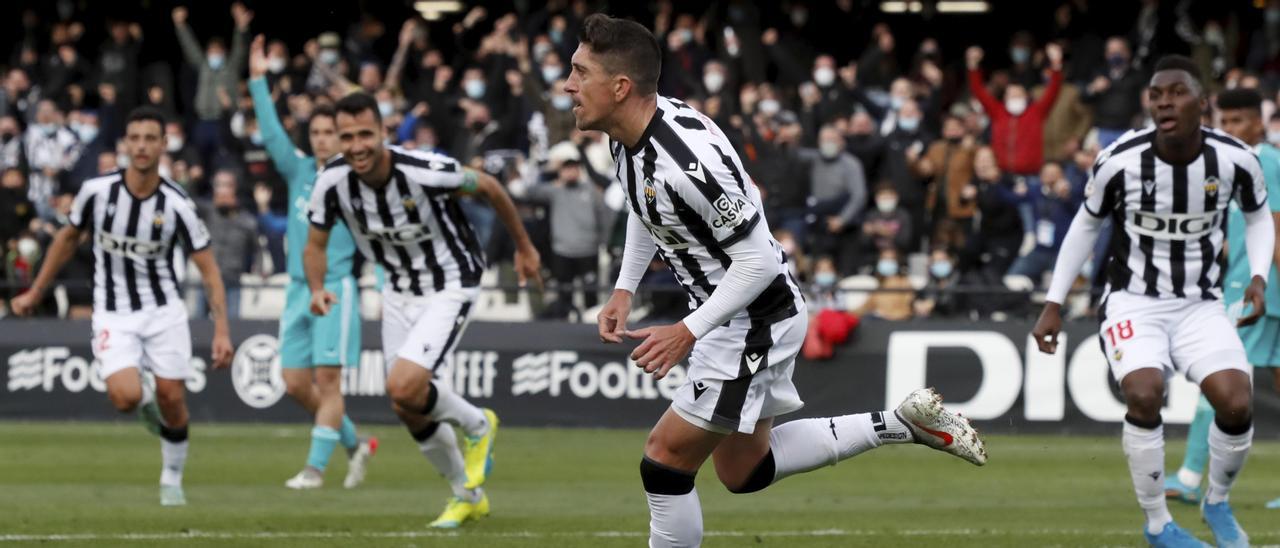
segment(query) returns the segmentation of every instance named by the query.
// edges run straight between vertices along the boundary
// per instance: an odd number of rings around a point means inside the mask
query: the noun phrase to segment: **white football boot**
[[[971,424],[968,419],[945,409],[942,405],[942,398],[931,387],[914,390],[895,410],[900,421],[910,429],[916,442],[954,455],[978,466],[984,465],[987,460],[985,444]]]

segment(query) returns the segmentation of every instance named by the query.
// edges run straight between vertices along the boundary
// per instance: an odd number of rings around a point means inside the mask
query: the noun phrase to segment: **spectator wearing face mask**
[[[188,10],[184,7],[173,8],[172,18],[181,48],[187,62],[198,73],[197,88],[193,105],[196,121],[192,134],[194,145],[199,149],[204,160],[210,162],[220,150],[223,136],[222,119],[232,105],[224,104],[224,98],[238,96],[240,80],[247,51],[247,33],[254,14],[242,4],[236,3],[230,8],[235,24],[230,54],[221,38],[210,39],[205,47],[201,47],[194,33],[187,24]]]
[[[50,199],[60,190],[64,173],[72,167],[79,156],[83,146],[78,137],[67,127],[62,113],[51,100],[44,99],[37,106],[36,123],[28,127],[24,144],[29,170],[28,195],[41,218],[52,219],[54,215]]]
[[[961,120],[948,114],[942,121],[942,138],[931,143],[923,154],[916,153],[917,148],[909,148],[907,158],[913,171],[918,177],[930,181],[925,205],[932,227],[932,242],[959,248],[963,244],[976,209],[974,201],[963,196],[964,189],[969,186],[973,173],[973,160],[976,147],[972,138],[966,138],[966,132]]]
[[[800,153],[801,126],[796,115],[790,111],[784,111],[775,116],[766,117],[762,114],[757,118],[758,127],[751,137],[751,145],[757,154],[747,156],[747,171],[765,191],[766,212],[770,226],[789,230],[802,244],[808,241],[807,200],[810,193],[810,159]]]
[[[815,263],[811,288],[813,300],[811,306],[812,310],[837,309],[841,308],[836,289],[839,278],[836,267],[835,260],[829,256],[820,256]]]
[[[1083,192],[1072,184],[1063,174],[1060,164],[1050,162],[1042,168],[1040,194],[1029,196],[1034,206],[1035,218],[1034,230],[1035,238],[1035,246],[1030,252],[1013,263],[1010,273],[1029,277],[1038,284],[1046,271],[1052,269],[1059,249],[1073,218],[1083,201]]]
[[[960,283],[961,274],[956,265],[956,258],[947,247],[937,246],[930,252],[928,282],[920,292],[914,303],[914,310],[916,317],[927,318],[952,318],[965,315],[967,311],[964,307],[964,296],[954,291]]]
[[[861,162],[868,180],[878,180],[882,177],[881,168],[882,161],[886,151],[886,141],[876,130],[872,116],[865,110],[858,110],[849,118],[848,133],[846,140],[847,149]]]
[[[995,152],[1000,168],[1006,172],[1018,175],[1035,175],[1043,162],[1043,123],[1055,101],[1062,82],[1062,48],[1054,42],[1045,46],[1045,54],[1049,61],[1050,74],[1049,83],[1040,99],[1032,102],[1026,88],[1021,85],[1012,83],[1005,89],[1003,102],[997,101],[986,89],[980,67],[984,54],[982,48],[974,46],[967,50],[966,59],[970,92],[979,100],[991,121],[991,145]]]
[[[139,23],[126,21],[111,21],[108,26],[108,40],[101,46],[99,66],[101,83],[112,85],[118,92],[119,100],[123,111],[127,112],[135,106],[138,100],[139,60],[143,40],[142,27]]]
[[[1023,225],[1017,206],[1024,200],[1018,192],[1019,187],[1012,177],[1002,172],[997,165],[994,153],[990,147],[981,147],[974,154],[974,183],[967,186],[962,193],[963,198],[977,205],[980,220],[973,236],[963,249],[961,269],[966,272],[974,272],[978,284],[998,285],[1011,264],[1016,258],[1024,234]],[[1025,184],[1021,184],[1022,195],[1026,195]]]
[[[902,271],[899,252],[891,248],[880,251],[876,264],[875,273],[880,282],[877,290],[871,293],[866,301],[855,313],[864,318],[872,318],[893,321],[909,320],[913,317],[914,292],[908,278]]]
[[[36,214],[34,205],[27,195],[26,178],[21,170],[16,167],[7,167],[0,174],[0,249],[5,249],[14,244],[18,235],[28,227]]]
[[[911,230],[907,236],[912,243],[918,241],[923,234],[925,223],[925,186],[911,168],[909,158],[919,157],[934,138],[920,126],[923,114],[915,100],[909,98],[898,113],[897,126],[886,138],[885,154],[882,161],[880,175],[892,182],[897,192],[900,207],[911,217]]]
[[[1105,65],[1098,70],[1086,86],[1083,98],[1084,102],[1093,108],[1099,144],[1101,148],[1107,147],[1133,126],[1142,109],[1140,96],[1146,84],[1142,74],[1133,68],[1129,44],[1124,37],[1116,36],[1107,39],[1105,53]]]
[[[213,176],[213,196],[211,201],[200,205],[200,214],[207,227],[212,239],[212,244],[226,290],[226,300],[228,318],[238,318],[240,289],[240,276],[250,272],[258,255],[258,225],[254,215],[241,207],[238,192],[239,178],[233,170],[220,169]],[[207,302],[202,298],[195,316],[203,318],[208,313]]]
[[[867,212],[863,218],[860,237],[861,256],[848,269],[842,268],[843,271],[850,272],[860,268],[879,255],[883,250],[890,249],[904,256],[909,250],[911,230],[911,218],[900,206],[897,192],[891,184],[882,181],[875,191],[875,209]]]
[[[810,190],[808,214],[807,218],[812,220],[811,233],[815,253],[831,255],[838,253],[847,230],[860,216],[866,205],[867,195],[867,186],[863,167],[856,157],[846,151],[843,138],[833,125],[825,125],[819,133],[818,150],[804,149],[803,154],[810,159]]]
[[[1017,84],[1026,89],[1034,88],[1043,82],[1043,75],[1036,65],[1037,61],[1035,57],[1035,40],[1029,31],[1022,30],[1014,33],[1010,40],[1009,51],[1010,65],[1008,69],[1009,81]]]
[[[550,51],[540,56],[536,67],[526,48],[518,48],[517,60],[519,69],[523,77],[523,89],[535,112],[541,113],[546,127],[547,143],[559,143],[568,140],[575,127],[575,119],[572,112],[573,100],[564,90],[564,84],[569,72],[557,53]]]

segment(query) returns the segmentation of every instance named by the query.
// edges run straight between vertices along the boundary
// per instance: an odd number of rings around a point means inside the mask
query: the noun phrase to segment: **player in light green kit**
[[[260,35],[252,42],[249,63],[250,80],[248,85],[263,142],[277,170],[288,182],[289,196],[286,235],[287,269],[290,276],[285,309],[280,322],[280,352],[287,392],[315,417],[310,450],[305,468],[285,484],[291,489],[313,489],[323,486],[323,473],[337,444],[341,443],[351,457],[343,487],[352,488],[363,482],[368,461],[377,449],[377,438],[358,439],[354,424],[345,414],[341,386],[342,368],[358,366],[361,340],[358,294],[352,271],[355,244],[346,226],[335,226],[328,243],[326,289],[338,296],[334,314],[319,317],[309,311],[311,293],[306,281],[302,257],[309,227],[306,212],[318,171],[339,151],[334,110],[318,106],[312,113],[307,127],[314,158],[295,149],[279,120],[265,76],[271,67],[264,50],[264,37]]]
[[[1265,141],[1265,125],[1261,112],[1262,97],[1254,90],[1237,89],[1225,91],[1218,96],[1218,108],[1221,114],[1221,129],[1249,145],[1260,160],[1267,187],[1270,207],[1274,218],[1280,223],[1280,150]],[[1209,427],[1215,412],[1201,395],[1188,436],[1187,451],[1182,465],[1176,474],[1166,476],[1166,497],[1189,503],[1199,503],[1203,493],[1201,484],[1209,454]],[[1265,294],[1266,306],[1265,315],[1255,324],[1239,328],[1238,332],[1245,346],[1249,362],[1257,368],[1270,368],[1276,389],[1280,392],[1280,283],[1280,271],[1273,265],[1269,276],[1270,280]],[[1230,316],[1238,317],[1248,314],[1244,309],[1244,290],[1250,279],[1249,265],[1245,248],[1245,219],[1236,203],[1232,201],[1228,221],[1228,264],[1225,278],[1224,299]],[[1266,504],[1268,508],[1280,509],[1280,497]],[[1274,259],[1280,262],[1280,253]]]

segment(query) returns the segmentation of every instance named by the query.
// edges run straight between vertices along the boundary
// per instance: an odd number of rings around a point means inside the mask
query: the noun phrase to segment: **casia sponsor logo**
[[[733,201],[728,196],[723,194],[713,202],[713,206],[716,211],[720,213],[720,217],[712,222],[713,228],[732,228],[737,226],[745,220],[743,210],[746,204],[741,200]]]
[[[281,363],[276,337],[259,333],[241,343],[233,359],[231,370],[231,379],[236,393],[244,403],[252,407],[262,409],[270,407],[280,400],[286,390],[281,371]]]
[[[1134,211],[1131,221],[1130,226],[1135,233],[1159,239],[1172,240],[1183,240],[1196,239],[1209,234],[1220,225],[1221,220],[1218,213],[1206,214],[1156,214],[1148,212]]]
[[[376,228],[372,227],[366,228],[365,232],[369,238],[385,243],[392,244],[408,244],[420,242],[428,240],[432,237],[431,232],[424,226],[420,224],[412,224],[403,226],[386,228]]]
[[[69,347],[63,346],[19,350],[7,358],[7,391],[12,392],[32,390],[52,392],[59,386],[68,392],[79,393],[89,389],[101,393],[106,391],[106,386],[101,374],[101,365],[99,361],[72,354]],[[193,373],[185,385],[190,392],[197,393],[202,392],[206,385],[205,369],[207,365],[203,359],[192,357],[191,362]]]
[[[684,382],[686,373],[682,365],[674,365],[664,378],[658,381],[630,362],[626,363],[610,362],[600,365],[578,359],[578,351],[551,351],[523,354],[513,361],[512,395],[526,395],[545,394],[551,397],[560,397],[568,387],[568,393],[583,399],[601,396],[610,399],[651,400],[661,398],[670,400]]]
[[[168,247],[166,243],[161,241],[146,241],[119,235],[115,235],[105,232],[96,232],[97,244],[108,253],[119,255],[129,258],[147,260],[161,258],[165,256]]]

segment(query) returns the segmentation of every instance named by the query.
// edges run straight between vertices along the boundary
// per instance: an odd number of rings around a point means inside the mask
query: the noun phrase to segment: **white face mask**
[[[1005,104],[1006,109],[1012,116],[1019,116],[1027,109],[1027,99],[1023,97],[1021,98],[1007,98]]]
[[[760,112],[770,117],[780,111],[780,103],[774,99],[765,99],[760,101],[758,105]]]
[[[814,82],[821,87],[827,87],[834,83],[835,77],[835,72],[832,68],[826,67],[822,67],[814,70],[813,75]]]
[[[567,95],[556,95],[551,98],[551,103],[554,108],[561,111],[566,111],[572,108],[572,98]]]
[[[1271,143],[1280,143],[1280,130],[1268,130],[1266,133],[1266,140]]]
[[[723,87],[725,78],[723,74],[718,72],[709,72],[704,75],[703,83],[709,93],[718,93]]]
[[[544,82],[549,84],[555,81],[560,75],[562,70],[560,66],[554,65],[548,65],[542,67],[541,71]]]
[[[821,154],[824,158],[831,159],[836,158],[840,152],[840,147],[839,143],[827,141],[819,143],[819,149]]]
[[[464,84],[464,91],[468,97],[475,100],[479,100],[484,96],[486,89],[486,84],[485,80],[473,79],[471,80],[467,80]]]
[[[128,155],[124,154],[118,154],[116,160],[117,165],[119,169],[124,169],[128,168],[130,163],[130,159]]]
[[[179,136],[168,136],[166,143],[166,150],[171,153],[176,153],[183,149],[184,143],[183,137]]]
[[[876,206],[879,211],[886,214],[894,212],[898,204],[898,200],[895,198],[876,198]]]
[[[389,102],[381,101],[383,102],[378,102],[378,109],[381,116],[385,118],[391,116],[395,112],[394,105]]]
[[[272,57],[268,59],[267,67],[269,72],[276,74],[283,72],[286,67],[286,60],[281,57]]]

